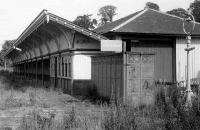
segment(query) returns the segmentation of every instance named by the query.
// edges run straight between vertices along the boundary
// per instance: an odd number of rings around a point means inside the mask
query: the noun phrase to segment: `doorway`
[[[154,66],[155,62],[154,59],[155,55],[153,54],[139,54],[129,53],[127,54],[126,55],[126,60],[127,64],[126,71],[127,76],[126,80],[127,84],[127,94],[128,100],[131,100],[135,105],[144,104],[151,104],[154,99]]]

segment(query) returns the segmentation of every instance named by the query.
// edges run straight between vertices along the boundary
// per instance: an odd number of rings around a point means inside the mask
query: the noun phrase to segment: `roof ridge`
[[[117,30],[118,29],[122,27],[127,24],[141,15],[147,11],[149,9],[145,9],[143,10],[139,13],[136,15],[135,15],[124,22],[110,30],[111,31]]]
[[[184,19],[180,17],[175,15],[169,14],[165,12],[160,11],[148,8],[148,9],[162,14],[167,15],[171,17],[174,17],[182,20]],[[200,24],[200,23],[195,21],[195,24]]]
[[[165,15],[166,15],[177,18],[182,19],[184,19],[175,15],[170,14],[160,11],[154,9],[148,8],[148,9],[156,12],[161,13]]]

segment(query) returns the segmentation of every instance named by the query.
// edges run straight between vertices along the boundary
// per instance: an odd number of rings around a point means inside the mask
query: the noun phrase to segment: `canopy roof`
[[[106,39],[108,39],[107,38],[101,35],[91,31],[78,26],[67,20],[56,15],[51,13],[44,9],[41,12],[30,24],[23,32],[14,42],[13,45],[17,47],[18,46],[23,43],[24,40],[28,37],[36,30],[45,23],[49,23],[49,22],[58,24],[65,27],[76,31],[82,34],[97,40]],[[5,53],[5,57],[7,55],[15,49],[13,48],[11,48]]]
[[[134,33],[151,34],[155,34],[174,35],[185,35],[185,33],[183,31],[183,19],[179,17],[165,13],[151,9],[145,9],[140,11],[139,11],[130,15],[115,21],[104,26],[98,28],[94,30],[96,32],[100,34],[105,34],[110,32],[125,33]],[[192,34],[193,35],[200,36],[200,23],[195,22],[195,28]]]

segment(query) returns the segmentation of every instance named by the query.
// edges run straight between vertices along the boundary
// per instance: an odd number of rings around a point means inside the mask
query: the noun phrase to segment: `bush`
[[[185,103],[186,103],[186,99],[185,95],[182,94],[183,90],[180,88],[176,86],[170,86],[168,92],[167,96],[163,90],[162,88],[157,95],[156,102],[156,107],[159,108],[159,111],[163,111],[163,115],[159,116],[164,120],[165,128],[165,129],[170,130],[183,130],[196,129],[200,129],[200,113],[199,106],[200,102],[198,97],[194,97],[192,101],[192,107],[190,108],[186,108]]]

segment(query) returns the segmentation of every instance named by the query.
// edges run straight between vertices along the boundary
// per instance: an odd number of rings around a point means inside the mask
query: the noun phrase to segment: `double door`
[[[129,53],[126,55],[127,69],[126,67],[127,75],[127,79],[126,77],[127,83],[127,96],[130,101],[134,104],[136,105],[143,104],[151,104],[154,100],[154,69],[155,71],[154,64],[154,54],[139,54]]]

